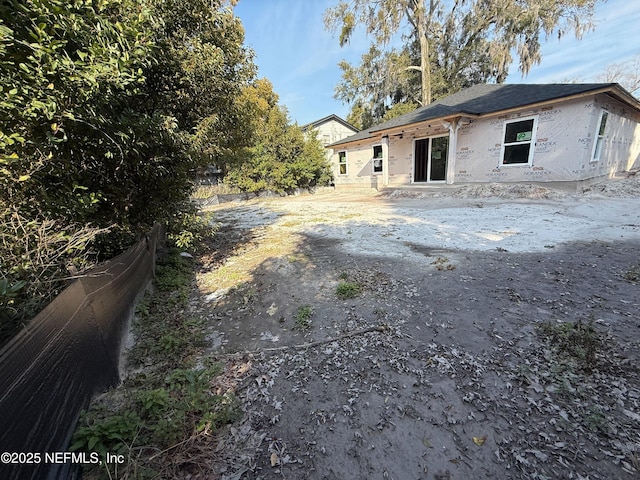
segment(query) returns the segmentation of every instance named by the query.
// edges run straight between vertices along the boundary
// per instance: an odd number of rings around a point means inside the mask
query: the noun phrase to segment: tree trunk
[[[414,16],[420,47],[421,91],[421,99],[422,107],[431,103],[431,78],[429,54],[430,44],[429,46],[428,30],[430,21],[434,10],[435,4],[434,0],[431,0],[429,13],[427,14],[423,0],[417,0],[415,4]]]
[[[429,42],[425,32],[419,32],[420,38],[421,66],[421,74],[422,96],[421,102],[423,106],[427,105],[431,103],[431,79],[429,57]],[[418,29],[424,31],[424,27]]]

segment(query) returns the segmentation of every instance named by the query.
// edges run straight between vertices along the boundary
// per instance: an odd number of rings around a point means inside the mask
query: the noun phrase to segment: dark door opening
[[[446,180],[447,162],[449,140],[448,136],[441,136],[417,140],[415,141],[414,182],[437,182]]]
[[[414,178],[414,182],[424,182],[428,181],[428,172],[429,152],[430,138],[417,140],[415,142],[415,157]]]
[[[445,135],[444,137],[431,138],[430,171],[429,181],[445,181],[446,179],[447,159],[449,138]]]

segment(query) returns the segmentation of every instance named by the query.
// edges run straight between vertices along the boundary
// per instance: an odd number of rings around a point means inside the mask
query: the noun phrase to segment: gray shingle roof
[[[334,114],[332,114],[327,116],[313,122],[308,123],[299,127],[304,131],[310,128],[316,128],[325,123],[327,123],[333,120],[358,133],[358,129],[340,117]]]
[[[420,108],[392,119],[334,143],[328,147],[354,142],[371,137],[375,133],[421,122],[463,115],[475,116],[484,115],[554,100],[597,91],[617,88],[622,95],[627,93],[615,83],[594,83],[592,84],[479,84],[463,90]]]

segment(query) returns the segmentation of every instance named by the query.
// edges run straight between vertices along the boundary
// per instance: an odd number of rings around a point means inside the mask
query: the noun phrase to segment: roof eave
[[[612,94],[617,98],[624,101],[634,108],[640,112],[640,103],[630,94],[617,84],[613,83],[598,88],[570,95],[560,96],[542,101],[528,103],[515,107],[499,110],[492,112],[487,112],[476,116],[482,118],[505,115],[527,108],[540,108],[556,104],[560,101],[569,101],[605,93]],[[624,96],[628,97],[626,101],[624,100]]]
[[[342,147],[347,145],[360,143],[364,141],[368,141],[374,138],[378,137],[378,135],[370,135],[353,140],[349,140],[350,136],[344,139],[325,146],[325,148],[331,148],[335,149],[337,147]],[[353,134],[356,135],[358,134]]]
[[[529,103],[506,109],[503,109],[479,114],[461,111],[454,114],[450,114],[401,125],[390,128],[379,128],[371,129],[371,133],[378,133],[383,132],[390,134],[417,125],[428,122],[434,123],[441,121],[447,121],[453,118],[460,117],[480,118],[503,115],[507,114],[527,108],[543,107],[555,104],[559,101],[572,100],[600,94],[611,94],[622,102],[635,109],[640,113],[640,101],[618,84],[612,83],[599,88],[571,95],[557,97],[543,101]]]
[[[616,94],[614,96],[619,100],[638,111],[640,114],[640,100],[639,100],[623,87],[617,83],[611,86],[608,90],[615,91]],[[606,88],[603,93],[610,93]]]
[[[352,144],[359,143],[387,135],[393,135],[422,124],[442,122],[461,117],[478,118],[484,118],[505,115],[528,108],[540,108],[551,105],[556,104],[560,101],[569,101],[596,95],[601,94],[608,94],[622,102],[640,113],[640,101],[630,93],[617,83],[609,83],[593,89],[584,91],[570,95],[558,96],[547,100],[521,104],[514,107],[487,112],[479,113],[474,113],[463,111],[403,124],[387,128],[383,127],[379,128],[375,126],[368,130],[369,135],[349,141],[341,141],[327,146],[326,148],[333,148],[346,146]]]
[[[373,133],[384,132],[387,134],[393,134],[398,131],[406,130],[408,128],[425,123],[447,122],[455,118],[465,117],[476,118],[480,117],[480,115],[463,111],[458,112],[454,113],[426,119],[401,125],[396,126],[391,128],[375,129],[370,130]]]
[[[357,133],[359,130],[348,122],[335,114],[332,114],[327,116],[313,122],[304,125],[299,128],[305,130],[311,128],[316,128],[325,123],[327,123],[333,120],[350,129]]]

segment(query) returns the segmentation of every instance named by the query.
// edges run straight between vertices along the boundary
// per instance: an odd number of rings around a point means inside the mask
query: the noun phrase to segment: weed
[[[183,449],[189,448],[189,440],[215,430],[236,418],[239,410],[236,399],[231,395],[216,395],[211,388],[211,380],[221,372],[221,366],[205,360],[200,368],[193,368],[195,355],[204,338],[205,320],[185,314],[194,273],[192,261],[179,256],[175,249],[167,257],[160,260],[156,272],[156,288],[148,291],[138,306],[134,327],[136,343],[128,353],[128,363],[145,367],[127,379],[122,387],[109,393],[82,415],[71,443],[71,450],[96,452],[103,456],[108,452],[126,455],[126,464],[121,466],[125,473],[117,478],[159,478],[158,472],[175,467],[170,461],[154,452],[171,450],[178,445]],[[89,477],[113,478],[110,471],[98,471],[99,466],[91,466]],[[174,478],[168,474],[162,478]]]
[[[633,266],[626,272],[625,272],[623,276],[625,280],[632,283],[636,283],[640,282],[640,265],[635,265],[637,266]]]
[[[143,296],[143,297],[138,303],[135,308],[135,314],[137,317],[141,317],[143,318],[148,317],[150,312],[149,307],[148,301],[148,296]]]
[[[286,257],[290,263],[300,262],[305,263],[309,263],[309,261],[306,255],[302,254],[290,254]]]
[[[354,282],[348,282],[344,281],[340,282],[336,288],[336,293],[339,298],[344,299],[349,299],[354,298],[360,294],[363,288],[358,283]]]
[[[126,452],[128,446],[138,434],[142,426],[142,421],[136,411],[130,410],[115,414],[100,418],[100,412],[93,411],[84,414],[82,421],[83,425],[76,429],[69,451],[86,451],[97,452],[102,459],[107,452],[119,454]]]
[[[609,423],[606,417],[600,408],[596,406],[590,406],[588,413],[583,419],[583,424],[590,430],[595,433],[604,433],[608,432],[609,428]]]
[[[166,353],[170,353],[185,347],[188,342],[183,336],[175,335],[170,333],[162,336],[158,341],[158,349],[162,352]]]
[[[156,416],[169,405],[170,401],[169,393],[163,388],[156,389],[145,391],[141,391],[138,396],[138,400],[140,404],[142,413],[146,416]]]
[[[449,263],[449,259],[448,259],[444,257],[437,257],[432,263],[438,271],[449,270],[453,270],[456,268],[454,264]]]
[[[578,369],[589,374],[596,365],[596,357],[598,352],[602,345],[602,340],[600,335],[595,328],[593,318],[587,323],[583,323],[582,321],[557,323],[547,322],[542,323],[538,328],[541,335],[546,338],[561,361],[568,361],[574,363]]]
[[[219,267],[215,273],[215,277],[226,283],[235,285],[239,284],[247,279],[245,274],[238,271],[236,267],[232,265],[224,265]]]
[[[295,322],[297,327],[301,329],[306,329],[310,327],[311,323],[311,317],[313,313],[312,307],[308,305],[304,305],[299,307],[296,313],[296,318]]]
[[[203,321],[184,316],[184,309],[188,303],[191,285],[194,276],[192,260],[179,256],[178,251],[174,250],[167,257],[160,260],[156,268],[155,291],[148,291],[138,305],[136,320],[134,326],[137,342],[129,353],[129,362],[134,365],[148,364],[175,364],[180,358],[188,356],[196,342],[203,336]]]
[[[188,258],[182,257],[174,250],[167,259],[165,259],[156,266],[156,272],[155,285],[158,290],[166,292],[172,292],[178,290],[184,290],[189,288],[191,280],[193,276],[193,262]]]
[[[152,445],[158,448],[167,448],[204,430],[213,431],[237,417],[238,409],[236,400],[231,396],[213,395],[209,385],[210,379],[220,371],[218,367],[206,369],[175,369],[168,374],[157,388],[146,389],[141,387],[115,412],[110,412],[100,409],[91,410],[83,415],[72,440],[71,451],[94,451],[103,456],[107,453],[126,453],[130,450]]]

